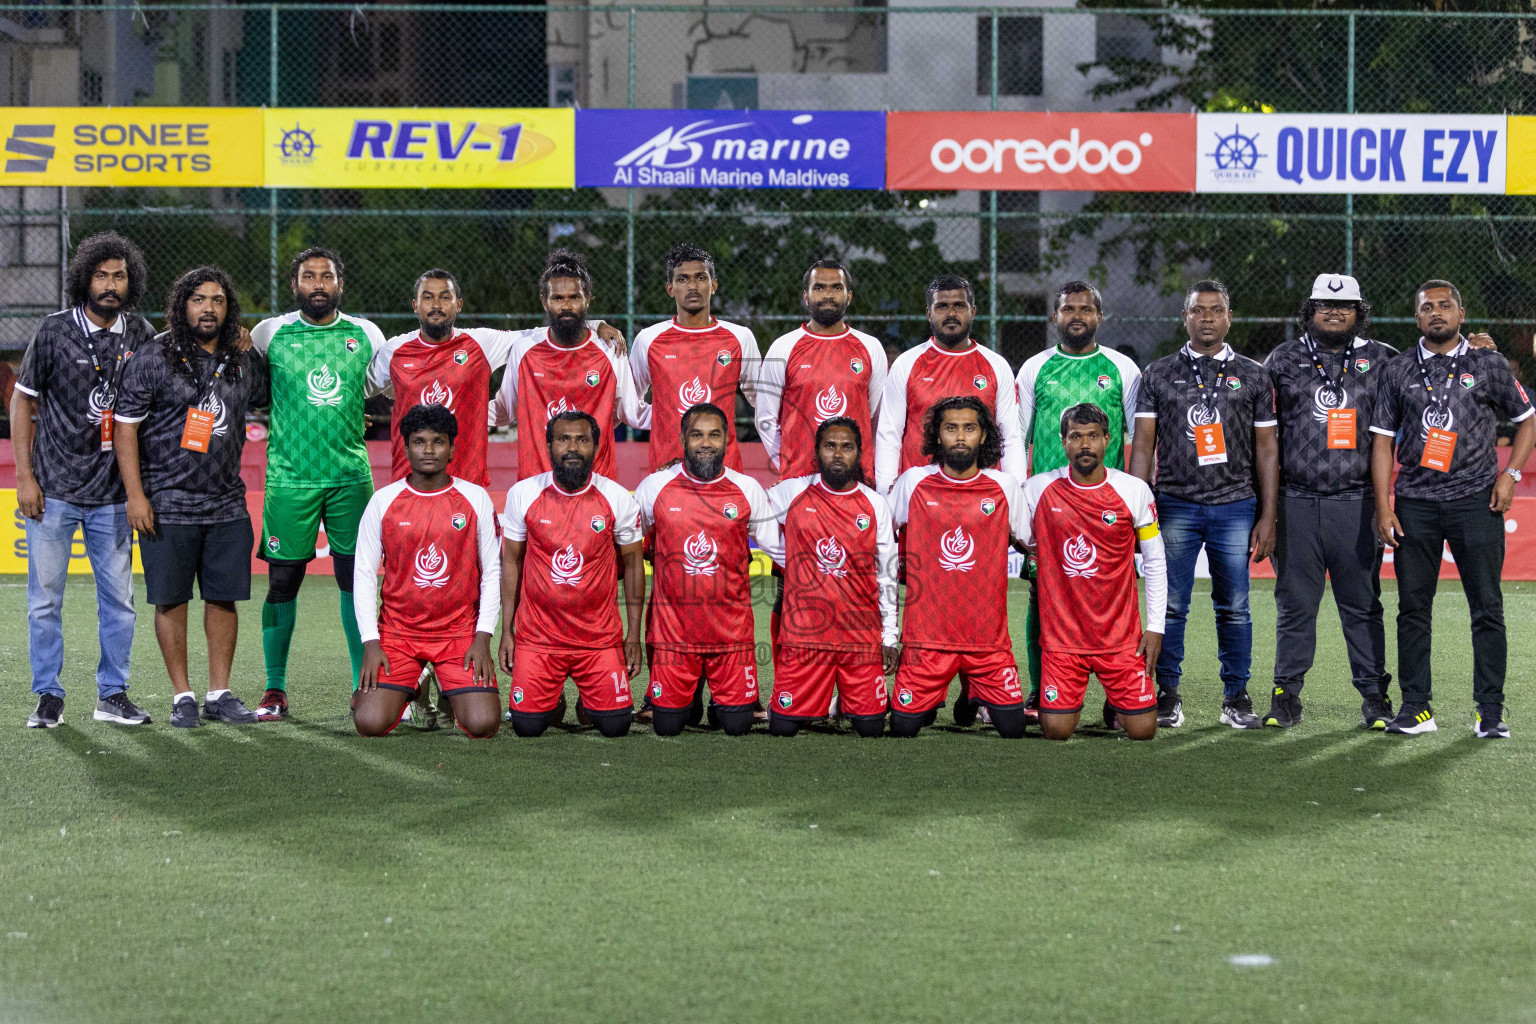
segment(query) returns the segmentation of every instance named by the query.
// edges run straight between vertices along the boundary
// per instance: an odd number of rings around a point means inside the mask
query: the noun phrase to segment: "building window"
[[[1096,16],[1096,61],[1101,62],[1118,59],[1123,60],[1150,61],[1159,60],[1160,50],[1154,39],[1151,27],[1142,19],[1131,15],[1115,14],[1101,14]]]
[[[81,74],[81,104],[89,106],[101,106],[104,102],[104,88],[102,74],[93,68],[83,68]]]
[[[998,95],[1003,96],[1038,96],[1042,94],[1043,34],[1043,19],[1039,17],[1006,16],[997,19],[998,79]],[[977,96],[991,96],[993,16],[984,15],[977,18]]]
[[[1037,216],[999,216],[998,221],[998,272],[1036,274],[1040,268],[1040,223]],[[997,196],[997,207],[999,214],[1038,214],[1040,208],[1038,191],[998,191]]]

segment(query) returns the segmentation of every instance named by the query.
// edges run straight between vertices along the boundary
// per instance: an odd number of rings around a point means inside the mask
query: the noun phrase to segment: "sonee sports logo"
[[[6,173],[41,173],[47,170],[48,164],[55,154],[55,146],[31,141],[35,139],[53,139],[55,132],[55,125],[18,124],[14,126],[11,134],[4,144],[5,152],[18,154],[19,158],[7,158],[5,168]]]

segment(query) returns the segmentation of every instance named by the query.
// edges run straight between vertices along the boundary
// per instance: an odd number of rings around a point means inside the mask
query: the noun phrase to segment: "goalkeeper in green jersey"
[[[374,491],[365,440],[364,402],[370,393],[366,371],[375,352],[386,340],[375,323],[340,312],[344,267],[336,252],[315,246],[300,253],[290,263],[290,283],[299,306],[296,311],[262,321],[252,332],[254,346],[269,362],[271,373],[270,432],[266,486],[258,555],[269,563],[269,587],[261,618],[267,685],[256,714],[261,721],[277,721],[289,715],[285,674],[296,617],[296,599],[309,561],[317,556],[317,535],[323,524],[339,590],[339,609],[349,653],[355,690],[362,659],[362,646],[352,601],[355,544],[360,518]]]
[[[1017,376],[1018,403],[1025,446],[1030,450],[1030,475],[1065,467],[1067,459],[1060,438],[1062,413],[1080,403],[1091,403],[1104,410],[1109,420],[1109,438],[1103,461],[1107,467],[1124,470],[1125,437],[1134,418],[1141,373],[1135,363],[1121,353],[1098,345],[1096,335],[1103,322],[1102,298],[1097,288],[1087,281],[1070,281],[1058,288],[1052,318],[1060,343],[1026,360]],[[1031,687],[1025,703],[1026,719],[1037,722],[1041,671],[1040,627],[1036,593],[1032,582],[1026,625],[1027,658]]]

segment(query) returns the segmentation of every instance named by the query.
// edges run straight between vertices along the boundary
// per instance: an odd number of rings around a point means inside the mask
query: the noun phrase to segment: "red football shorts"
[[[591,649],[581,648],[551,649],[518,643],[514,647],[512,688],[509,703],[509,710],[533,714],[546,713],[557,707],[567,677],[574,679],[583,705],[587,710],[601,712],[631,709],[633,705],[622,647]]]
[[[389,666],[387,673],[381,666],[378,676],[379,687],[407,692],[415,698],[423,666],[432,664],[441,692],[445,695],[470,692],[497,692],[496,685],[486,686],[476,681],[472,671],[464,668],[464,660],[474,637],[419,638],[380,633],[380,643]]]
[[[1153,683],[1146,673],[1144,661],[1133,648],[1090,654],[1042,650],[1041,711],[1081,712],[1089,673],[1097,677],[1112,708],[1120,712],[1133,714],[1155,708],[1156,700]]]
[[[753,648],[711,652],[690,652],[651,647],[649,654],[649,692],[652,706],[675,711],[689,707],[701,681],[707,684],[712,703],[728,707],[755,705],[758,696],[757,667]]]
[[[891,708],[906,713],[923,713],[940,705],[947,695],[951,680],[958,674],[967,684],[970,697],[986,704],[1005,707],[1022,704],[1023,695],[1020,689],[1017,667],[1011,651],[976,652],[943,650],[917,647],[904,647],[896,676]]]
[[[775,653],[775,674],[772,705],[775,711],[784,716],[800,718],[818,718],[829,715],[834,686],[839,697],[841,713],[847,715],[882,715],[889,707],[885,678],[878,653],[831,651],[786,645],[779,646]]]

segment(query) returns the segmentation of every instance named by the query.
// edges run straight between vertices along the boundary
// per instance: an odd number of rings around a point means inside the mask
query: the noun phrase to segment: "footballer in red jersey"
[[[417,692],[422,669],[431,665],[460,728],[475,739],[492,736],[499,730],[501,718],[494,662],[488,645],[498,619],[501,566],[494,507],[484,488],[449,474],[458,427],[454,415],[441,405],[416,405],[402,419],[411,469],[407,477],[376,492],[365,508],[359,529],[352,599],[365,649],[354,711],[355,727],[362,736],[383,736],[394,729]],[[378,573],[383,572],[381,607]]]
[[[860,736],[877,737],[883,733],[889,702],[885,677],[895,670],[899,655],[895,571],[896,552],[889,505],[861,480],[862,437],[858,425],[844,416],[822,421],[815,434],[819,473],[780,482],[768,492],[779,522],[779,541],[768,553],[783,572],[782,612],[774,653],[775,679],[768,723],[772,735],[793,736],[805,723],[829,715],[835,687],[841,713]]]
[[[642,665],[641,624],[646,589],[638,506],[628,491],[611,479],[592,472],[602,434],[590,413],[566,410],[552,417],[545,426],[547,450],[554,470],[520,481],[509,491],[503,516],[502,589],[503,631],[499,654],[501,667],[513,675],[509,709],[514,730],[518,736],[538,736],[563,717],[565,680],[574,677],[582,707],[604,737],[626,735],[634,717],[629,681]],[[618,610],[618,568],[622,559],[626,625],[621,625]]]
[[[1166,560],[1151,489],[1141,479],[1105,466],[1103,460],[1110,439],[1108,418],[1099,406],[1087,402],[1067,409],[1062,416],[1062,436],[1069,466],[1031,477],[1024,487],[1028,516],[1023,542],[1036,551],[1041,619],[1042,675],[1040,722],[1046,739],[1066,740],[1078,726],[1089,673],[1096,675],[1106,693],[1105,725],[1123,728],[1132,740],[1155,737],[1157,710],[1152,675],[1160,649],[1167,608]],[[1137,596],[1135,554],[1139,540],[1146,587],[1147,621],[1143,631]]]
[[[395,400],[391,420],[392,460],[391,479],[403,479],[410,469],[399,426],[406,411],[417,404],[439,404],[450,410],[465,428],[457,439],[450,474],[484,487],[490,485],[487,461],[487,428],[495,417],[490,409],[492,373],[506,364],[515,342],[535,331],[509,331],[486,328],[458,329],[456,322],[463,309],[462,292],[452,273],[435,267],[418,277],[411,305],[419,320],[419,329],[390,338],[373,356],[368,369],[369,387],[391,394]],[[623,346],[623,335],[608,324],[595,320],[591,326],[609,346]]]
[[[692,245],[679,245],[666,254],[667,291],[676,305],[675,318],[638,332],[628,355],[636,392],[643,399],[649,389],[654,419],[662,428],[650,431],[648,472],[655,472],[684,456],[680,435],[669,428],[672,418],[701,403],[712,403],[728,413],[725,467],[738,472],[742,467],[735,427],[736,394],[740,393],[750,405],[761,358],[753,332],[743,326],[714,318],[709,308],[718,284],[714,261],[708,253]]]
[[[862,438],[872,439],[888,369],[884,348],[877,339],[848,327],[845,318],[853,293],[851,274],[839,261],[827,259],[816,261],[805,275],[802,298],[811,320],[773,342],[762,362],[755,389],[757,429],[771,463],[783,481],[818,473],[817,426],[831,417],[847,417],[857,425]],[[862,453],[861,464],[866,482],[874,479],[874,452],[872,443]]]
[[[926,417],[934,404],[949,397],[966,396],[979,399],[1000,432],[1001,455],[997,466],[1020,482],[1027,474],[1015,384],[1007,359],[975,342],[969,335],[975,312],[975,293],[969,281],[957,275],[945,274],[935,278],[927,287],[927,313],[932,334],[929,340],[899,356],[890,367],[880,405],[881,412],[876,435],[875,471],[876,489],[888,495],[900,475],[912,468],[930,464],[924,450]]]
[[[650,544],[653,576],[647,620],[652,726],[657,735],[677,735],[693,718],[701,682],[709,687],[711,720],[730,736],[749,732],[757,709],[758,687],[751,583],[749,537],[766,551],[777,547],[777,523],[764,490],[754,479],[724,466],[728,433],[726,412],[706,402],[690,409],[681,418],[682,464],[647,476],[634,493]]]
[[[550,253],[538,285],[549,325],[521,337],[512,347],[494,409],[497,424],[512,422],[518,426],[518,479],[524,480],[552,470],[543,431],[547,423],[564,410],[591,414],[601,430],[611,430],[619,420],[637,429],[650,429],[650,409],[636,394],[628,361],[590,329],[586,315],[592,292],[592,279],[583,256],[559,248]],[[612,479],[616,474],[614,447],[610,444],[597,446],[594,472]]]
[[[1007,624],[1008,558],[1012,539],[1025,535],[1025,503],[1017,479],[995,467],[1002,451],[1001,434],[981,398],[964,396],[942,399],[926,414],[922,451],[932,464],[907,470],[898,480],[890,498],[895,528],[904,530],[906,598],[901,632],[902,658],[895,677],[891,726],[893,736],[915,736],[945,700],[951,680],[959,674],[962,689],[954,711],[956,725],[969,726],[977,719],[979,704],[987,707],[991,724],[1007,739],[1025,735],[1023,697]]]

